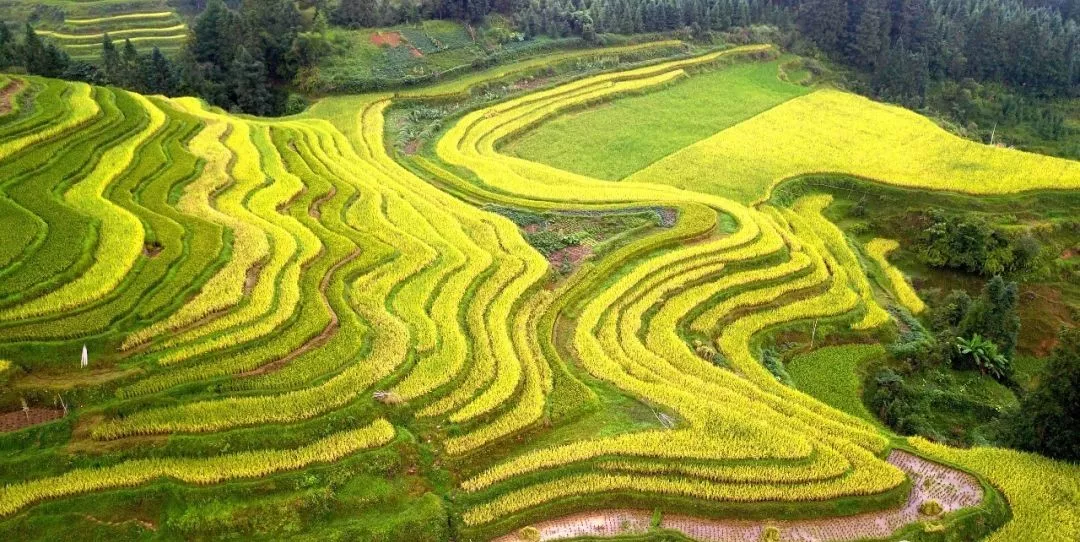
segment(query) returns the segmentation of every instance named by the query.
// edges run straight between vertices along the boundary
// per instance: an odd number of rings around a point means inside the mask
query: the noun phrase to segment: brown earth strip
[[[25,86],[25,82],[20,80],[12,80],[2,89],[0,89],[0,116],[11,112],[12,108],[12,102],[15,95]]]
[[[335,186],[331,185],[330,189],[327,193],[311,203],[308,211],[310,216],[317,219],[321,219],[321,210],[323,205],[337,194],[337,190]]]
[[[846,541],[887,537],[899,529],[914,522],[937,519],[941,515],[930,517],[921,514],[919,508],[925,502],[935,500],[941,505],[943,514],[978,505],[984,498],[982,487],[974,476],[900,450],[894,450],[886,460],[904,471],[912,481],[912,490],[904,507],[843,517],[778,521],[751,521],[732,519],[714,519],[671,514],[665,514],[661,521],[661,528],[676,530],[693,539],[705,542],[758,542],[766,528],[773,527],[779,530],[780,540],[796,542]],[[533,525],[540,533],[540,541],[558,540],[579,537],[605,537],[645,533],[650,527],[652,510],[612,509],[575,514],[538,523]],[[495,540],[499,542],[513,542],[521,540],[515,532]]]
[[[31,408],[26,411],[21,411],[11,412],[0,415],[0,432],[7,432],[16,431],[27,427],[52,421],[64,417],[64,411],[59,409]]]
[[[322,279],[319,286],[320,300],[330,313],[332,319],[320,334],[312,338],[300,347],[284,357],[249,371],[237,374],[236,377],[246,377],[266,374],[278,370],[305,353],[321,346],[336,334],[339,327],[339,317],[330,304],[326,296],[330,280],[335,273],[343,266],[359,257],[361,253],[361,249],[357,249],[330,268],[327,273]]]

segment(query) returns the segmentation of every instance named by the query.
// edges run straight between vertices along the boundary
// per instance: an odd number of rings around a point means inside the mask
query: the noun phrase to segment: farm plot
[[[777,76],[783,58],[769,61],[744,62],[698,74],[668,88],[638,96],[630,96],[578,112],[557,117],[507,142],[502,150],[508,154],[601,179],[616,180],[623,178],[684,147],[784,102],[810,92],[807,88],[783,81]]]
[[[306,114],[282,119],[234,118],[193,99],[151,99],[118,91],[26,78],[31,107],[0,127],[0,168],[18,162],[0,184],[18,241],[0,243],[0,354],[16,384],[32,382],[22,373],[54,369],[88,343],[88,361],[116,378],[57,397],[77,400],[64,420],[0,436],[0,449],[20,450],[0,460],[0,531],[91,506],[83,495],[138,499],[156,515],[196,484],[205,499],[190,499],[191,509],[209,513],[220,495],[307,495],[321,511],[378,509],[363,491],[402,479],[407,499],[437,502],[432,524],[453,526],[463,538],[490,539],[562,514],[624,508],[680,510],[685,526],[732,516],[748,518],[755,533],[767,528],[764,520],[813,523],[814,533],[847,529],[856,513],[876,518],[856,533],[890,534],[911,524],[911,489],[956,494],[939,520],[948,529],[977,517],[988,528],[983,479],[894,450],[892,441],[850,404],[818,400],[780,382],[759,360],[759,340],[776,329],[822,319],[862,331],[888,323],[873,293],[858,249],[823,215],[830,198],[811,194],[786,207],[749,206],[723,195],[643,182],[610,182],[497,152],[500,143],[569,110],[675,83],[695,69],[772,52],[769,46],[749,46],[584,78],[479,108],[462,116],[442,136],[420,173],[388,154],[386,117],[395,100],[386,94],[328,99]],[[653,208],[666,219],[559,278],[507,216],[484,210],[484,204],[535,212],[628,213]],[[649,414],[648,424],[582,429],[556,412],[588,407],[615,396]],[[916,443],[918,449],[991,478],[1000,474],[987,464]],[[22,287],[46,266],[56,278],[32,293]],[[0,402],[17,414],[19,388],[5,385]],[[1016,507],[1014,522],[1044,522],[1032,509]],[[464,90],[449,83],[430,90],[431,100]],[[43,393],[29,396],[36,408],[54,398]],[[494,80],[518,71],[509,67],[489,72]],[[180,534],[176,522],[162,522],[163,532]]]
[[[792,100],[683,149],[628,177],[626,181],[663,183],[692,190],[725,195],[746,203],[767,199],[774,185],[791,177],[814,173],[840,173],[907,187],[977,194],[1002,194],[1041,189],[1075,189],[1080,187],[1080,166],[1077,162],[975,143],[950,134],[926,118],[899,107],[877,103],[855,95],[833,90],[820,90],[806,96]]]

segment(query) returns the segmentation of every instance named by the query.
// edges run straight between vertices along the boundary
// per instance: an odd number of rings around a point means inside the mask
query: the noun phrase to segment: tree
[[[1080,329],[1075,328],[1063,330],[1059,337],[1059,342],[1041,376],[1037,388],[1022,399],[1015,426],[1015,443],[1022,448],[1038,452],[1053,458],[1071,461],[1080,461]]]
[[[15,40],[7,26],[3,21],[0,21],[0,68],[6,68],[16,63],[16,59]]]
[[[258,115],[267,115],[270,111],[271,99],[265,66],[262,62],[254,58],[245,48],[241,46],[231,67],[231,78],[233,98],[234,102],[242,112]]]
[[[992,278],[985,286],[981,295],[972,306],[957,329],[957,336],[970,336],[978,334],[995,343],[1006,358],[1012,358],[1018,341],[1020,321],[1017,311],[1019,295],[1017,282],[1006,282],[1000,275]]]
[[[372,27],[377,25],[375,7],[373,0],[342,0],[337,8],[331,12],[330,21],[334,24],[355,28],[362,27]]]
[[[865,0],[854,28],[854,35],[851,41],[851,52],[854,63],[865,68],[874,68],[881,62],[882,56],[889,44],[889,23],[885,0]]]
[[[195,20],[192,26],[192,36],[187,45],[197,62],[210,64],[225,72],[231,64],[241,38],[241,26],[239,16],[227,7],[222,0],[209,0],[205,9]]]
[[[21,49],[23,63],[29,73],[49,77],[58,77],[66,68],[69,62],[67,54],[51,43],[45,44],[36,33],[30,24],[26,24],[23,43]]]
[[[961,355],[969,357],[982,374],[987,374],[996,379],[1001,379],[1008,375],[1009,363],[1007,358],[998,352],[997,345],[976,333],[969,339],[958,337],[955,342],[956,348]]]
[[[244,34],[244,45],[249,53],[263,62],[269,77],[288,81],[296,72],[289,69],[286,57],[297,35],[303,28],[303,20],[293,0],[243,0],[239,13]]]
[[[137,51],[130,39],[125,39],[124,46],[121,55],[121,85],[127,87],[136,87],[138,84],[138,63],[139,59]]]
[[[845,0],[806,0],[801,5],[798,11],[798,24],[804,35],[825,51],[837,51],[840,38],[848,23],[849,13]]]
[[[101,64],[104,75],[105,82],[109,84],[118,84],[119,82],[121,67],[121,61],[119,53],[108,33],[103,34]]]
[[[146,92],[154,94],[166,94],[174,92],[176,85],[175,69],[171,62],[163,55],[158,47],[154,47],[150,57],[140,65],[141,78]]]

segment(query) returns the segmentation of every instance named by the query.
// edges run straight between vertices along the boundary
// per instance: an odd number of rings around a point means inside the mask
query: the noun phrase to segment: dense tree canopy
[[[1080,329],[1062,330],[1059,343],[1041,377],[1037,388],[1023,399],[1016,429],[1018,445],[1054,458],[1075,461],[1080,460]]]

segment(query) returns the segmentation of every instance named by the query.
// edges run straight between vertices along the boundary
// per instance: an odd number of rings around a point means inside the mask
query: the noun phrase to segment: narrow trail
[[[660,524],[662,528],[678,531],[691,538],[704,542],[756,542],[761,540],[764,529],[771,526],[780,530],[780,540],[787,542],[817,542],[885,538],[904,526],[919,521],[936,519],[920,514],[919,507],[925,502],[935,499],[946,513],[977,505],[985,498],[981,485],[974,476],[903,451],[893,450],[886,460],[905,472],[912,480],[912,491],[903,507],[845,517],[779,521],[754,521],[704,518],[665,513]],[[583,536],[602,537],[648,532],[652,516],[652,511],[631,509],[609,509],[570,515],[534,524],[540,533],[542,541],[559,540]],[[496,539],[496,542],[517,542],[521,540],[515,532]]]
[[[12,98],[25,86],[25,82],[18,80],[11,80],[4,88],[0,89],[0,116],[11,112],[12,108]]]
[[[363,252],[358,248],[331,267],[321,281],[319,286],[320,300],[330,314],[331,320],[321,333],[311,338],[303,345],[282,358],[249,371],[237,374],[238,378],[267,374],[278,370],[302,355],[324,344],[337,333],[340,325],[340,320],[326,296],[330,281],[334,274],[344,266],[359,257]]]

